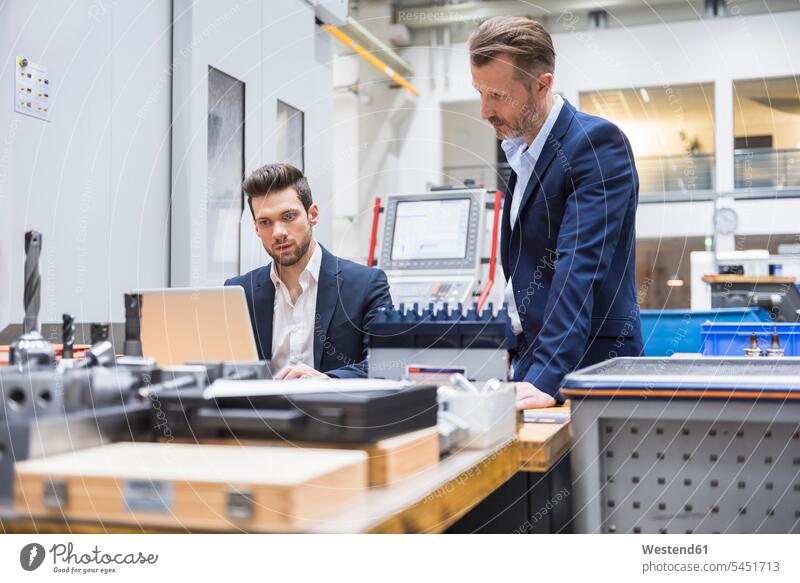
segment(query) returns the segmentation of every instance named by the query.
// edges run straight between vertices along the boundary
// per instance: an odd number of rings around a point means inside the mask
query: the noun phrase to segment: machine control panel
[[[480,221],[486,197],[484,190],[460,190],[448,192],[434,192],[418,195],[390,195],[387,200],[384,233],[381,249],[380,265],[386,272],[400,270],[474,269],[480,253],[479,241],[482,231]]]
[[[386,272],[394,304],[445,305],[468,304],[474,300],[480,290],[485,265],[482,261],[487,233],[487,205],[489,198],[485,189],[463,187],[449,190],[435,190],[422,194],[395,194],[387,196],[383,233],[381,237],[379,266]]]
[[[409,305],[417,304],[424,305],[431,303],[437,305],[445,303],[453,304],[464,303],[469,303],[472,292],[472,279],[455,279],[439,280],[411,281],[401,278],[390,278],[389,282],[394,305],[402,303]]]

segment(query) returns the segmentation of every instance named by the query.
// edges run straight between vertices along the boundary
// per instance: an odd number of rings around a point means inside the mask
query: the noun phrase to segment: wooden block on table
[[[281,446],[299,448],[333,449],[346,450],[360,450],[366,452],[368,459],[368,479],[370,487],[379,487],[391,485],[413,476],[426,469],[436,465],[439,461],[439,442],[438,431],[436,426],[387,438],[368,444],[352,444],[244,439],[216,438],[199,440],[200,443],[223,445],[237,445],[241,446],[260,445]],[[186,439],[181,441],[187,443],[194,441]]]
[[[538,472],[544,472],[549,470],[553,465],[569,448],[571,444],[570,422],[562,423],[534,423],[528,422],[519,424],[518,439],[520,444],[521,464],[521,471]]]
[[[421,430],[384,439],[368,446],[364,449],[369,457],[369,481],[371,486],[384,486],[399,482],[405,478],[411,477],[428,468],[436,465],[439,461],[439,440],[438,431],[436,427]]]
[[[119,443],[16,464],[15,513],[32,517],[52,517],[103,522],[220,531],[297,531],[362,494],[367,484],[366,453],[357,451],[248,447],[234,448],[210,445],[150,443]]]

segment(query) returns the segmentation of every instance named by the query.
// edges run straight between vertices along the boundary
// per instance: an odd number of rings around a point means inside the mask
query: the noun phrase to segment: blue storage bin
[[[707,322],[702,325],[703,347],[703,355],[708,356],[717,356],[738,357],[745,356],[744,349],[749,347],[751,335],[755,332],[757,336],[759,347],[765,351],[771,346],[771,338],[774,330],[777,329],[781,347],[785,352],[785,356],[800,356],[800,323],[718,323]]]
[[[703,349],[703,342],[701,328],[704,322],[770,322],[769,314],[762,308],[722,308],[709,310],[641,310],[641,321],[645,356],[671,356],[676,353],[700,353]]]

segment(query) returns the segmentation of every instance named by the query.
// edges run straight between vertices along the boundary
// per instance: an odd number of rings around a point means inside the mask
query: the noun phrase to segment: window
[[[290,164],[304,172],[304,116],[303,112],[279,100],[277,104],[276,151],[277,161]]]
[[[206,272],[206,283],[217,285],[223,279],[239,273],[240,231],[239,227],[243,204],[241,186],[244,170],[244,140],[245,90],[244,83],[214,68],[209,66],[208,87],[208,136],[207,145]]]
[[[800,189],[800,80],[796,76],[783,78],[734,81],[734,153],[735,187],[739,189]]]
[[[691,307],[692,274],[691,252],[707,250],[705,237],[690,236],[688,237],[666,237],[658,239],[636,239],[636,274],[640,305],[641,309],[686,309]],[[735,236],[735,250],[740,251],[758,249],[768,250],[771,256],[783,255],[784,259],[773,257],[768,268],[771,274],[795,276],[797,274],[798,234],[766,234],[760,235]],[[694,273],[695,278],[703,274]],[[774,273],[776,266],[779,271]]]
[[[691,275],[690,254],[694,251],[706,251],[705,237],[665,237],[660,239],[636,239],[636,271],[638,295],[641,309],[685,309],[690,307],[691,297]],[[682,282],[681,285],[674,285],[675,281]]]
[[[714,126],[714,99],[713,84],[645,87],[587,92],[580,94],[580,110],[607,119],[619,126],[631,142],[640,179],[640,194],[662,195],[666,193],[688,193],[714,190],[715,147]]]

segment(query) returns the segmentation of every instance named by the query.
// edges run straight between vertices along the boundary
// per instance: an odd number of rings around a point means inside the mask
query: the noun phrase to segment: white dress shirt
[[[524,193],[532,176],[536,163],[550,134],[563,105],[563,99],[556,93],[553,105],[541,128],[532,142],[528,147],[523,137],[503,140],[501,144],[509,164],[517,176],[510,209],[510,226],[513,231]],[[512,278],[509,278],[504,294],[504,300],[508,307],[508,312],[512,329],[515,335],[522,333],[522,327],[513,292]]]
[[[314,326],[316,315],[317,292],[322,253],[319,245],[314,241],[315,249],[299,280],[302,290],[296,302],[292,303],[288,287],[279,279],[273,260],[269,276],[275,286],[272,341],[272,369],[276,372],[288,365],[302,363],[314,368]]]

